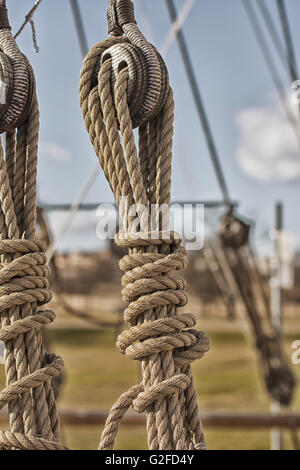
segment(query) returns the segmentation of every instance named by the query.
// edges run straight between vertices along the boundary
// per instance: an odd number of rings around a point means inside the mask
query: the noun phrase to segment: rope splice
[[[186,266],[187,256],[179,238],[169,230],[169,216],[174,106],[172,89],[169,85],[166,66],[154,47],[142,36],[134,20],[132,3],[128,0],[110,1],[109,20],[109,30],[112,37],[93,47],[84,60],[80,82],[80,102],[86,127],[98,158],[116,199],[124,229],[116,237],[117,244],[128,249],[128,253],[119,263],[124,274],[122,281],[122,293],[124,301],[130,303],[123,314],[131,329],[122,333],[118,339],[117,345],[120,351],[132,359],[142,361],[143,381],[122,395],[111,410],[102,435],[99,449],[112,449],[121,419],[131,405],[136,412],[146,412],[149,449],[205,449],[205,443],[191,369],[191,362],[202,357],[209,350],[210,342],[205,333],[194,330],[196,320],[193,314],[178,314],[177,308],[186,305],[185,281],[175,275]],[[128,208],[134,206],[147,208],[147,214],[140,212],[138,233],[133,229],[131,212],[122,208],[124,199]],[[154,232],[148,219],[149,209],[154,206],[157,224]],[[139,153],[136,147],[133,131],[133,127],[139,127]]]

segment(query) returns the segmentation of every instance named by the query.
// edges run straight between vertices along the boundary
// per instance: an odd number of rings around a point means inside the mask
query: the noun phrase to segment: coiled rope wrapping
[[[123,315],[132,328],[120,335],[117,344],[121,352],[133,359],[142,361],[143,381],[121,396],[111,411],[101,438],[99,449],[112,449],[121,419],[131,405],[136,412],[146,411],[149,449],[203,449],[205,445],[191,370],[191,362],[203,356],[209,348],[209,340],[205,334],[191,329],[197,322],[192,314],[178,314],[177,308],[186,304],[185,282],[173,273],[186,267],[186,253],[174,233],[166,237],[163,231],[169,227],[168,212],[170,201],[172,146],[174,111],[173,94],[167,82],[167,72],[161,59],[153,47],[152,51],[160,68],[160,87],[150,109],[143,108],[142,114],[132,107],[133,99],[143,101],[150,94],[149,65],[142,49],[134,44],[145,44],[145,38],[133,42],[123,37],[113,37],[93,47],[86,57],[81,71],[80,90],[80,102],[86,127],[98,158],[120,209],[125,198],[128,208],[134,203],[149,208],[154,204],[156,208],[163,207],[163,215],[167,219],[160,218],[158,209],[156,216],[160,232],[148,233],[148,215],[140,213],[140,224],[144,229],[143,234],[132,233],[132,218],[125,209],[120,211],[123,225],[129,229],[116,237],[116,244],[128,248],[129,254],[121,260],[120,267],[125,274],[122,279],[122,296],[129,304]],[[139,125],[139,156],[137,151],[132,128]],[[123,31],[134,30],[136,35],[140,34],[135,24],[123,25]],[[138,60],[133,61],[127,60],[128,49]],[[116,1],[113,6],[119,8],[127,2]],[[134,85],[145,82],[144,87]],[[131,96],[130,89],[138,96]],[[168,221],[162,227],[162,219]],[[124,151],[121,143],[123,139]]]
[[[0,309],[1,322],[0,339],[5,343],[5,357],[7,386],[0,394],[0,409],[8,404],[10,432],[0,432],[0,449],[64,449],[59,442],[59,427],[57,411],[51,384],[52,378],[61,372],[63,365],[60,357],[44,352],[40,328],[54,321],[54,313],[48,310],[39,311],[38,306],[45,304],[51,299],[47,278],[48,272],[46,265],[45,243],[34,240],[36,216],[36,177],[39,123],[39,113],[33,72],[27,60],[20,52],[8,27],[7,14],[2,2],[0,6],[0,60],[3,88],[5,99],[0,108],[0,133],[6,132],[5,155],[0,141]]]

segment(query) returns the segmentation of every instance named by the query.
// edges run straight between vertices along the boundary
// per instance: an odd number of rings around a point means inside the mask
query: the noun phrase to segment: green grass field
[[[114,345],[114,334],[91,331],[66,331],[52,330],[51,334],[55,348],[65,359],[67,378],[61,400],[61,406],[77,406],[90,408],[109,409],[121,393],[140,380],[139,364],[121,355]],[[221,331],[211,326],[209,321],[208,329],[203,325],[212,340],[211,351],[200,361],[194,364],[193,369],[196,387],[201,408],[208,411],[238,411],[242,412],[269,411],[269,402],[257,371],[256,354],[246,343],[242,334],[235,328],[231,332],[228,326]],[[210,429],[205,432],[209,449],[268,449],[270,444],[268,430],[251,431],[224,429]],[[64,427],[63,436],[67,445],[77,449],[96,449],[102,429],[95,427]],[[134,428],[123,426],[120,431],[117,442],[117,449],[146,449],[146,434],[143,427]],[[286,335],[285,342],[287,356],[291,355],[291,342],[300,337],[300,332]],[[300,390],[298,390],[293,403],[294,409],[300,411]],[[291,448],[289,432],[284,432],[284,448]],[[300,366],[291,366],[295,374],[300,378]]]
[[[62,356],[65,362],[66,380],[60,399],[60,407],[75,407],[109,409],[121,393],[140,380],[139,364],[121,355],[114,345],[115,341],[114,333],[85,330],[51,329],[49,332],[53,350]],[[200,409],[210,411],[227,411],[244,412],[269,411],[269,402],[258,375],[255,352],[251,349],[235,325],[231,329],[231,324],[221,325],[219,320],[200,322],[200,326],[207,331],[212,341],[211,351],[200,361],[194,364],[193,369],[196,387],[199,398]],[[226,429],[210,429],[206,430],[208,449],[268,449],[270,444],[268,430],[251,431]],[[97,449],[102,429],[98,427],[63,426],[62,436],[66,445],[73,449]],[[117,449],[147,449],[145,428],[141,426],[135,428],[123,426],[120,430],[116,445]],[[300,333],[293,327],[293,332],[285,336],[285,346],[288,359],[291,354],[291,341],[300,338]],[[294,410],[300,412],[300,389],[297,390],[293,405]],[[284,448],[291,448],[290,432],[284,431]],[[295,374],[300,378],[300,366],[291,366]],[[4,367],[1,365],[1,387],[4,383]]]

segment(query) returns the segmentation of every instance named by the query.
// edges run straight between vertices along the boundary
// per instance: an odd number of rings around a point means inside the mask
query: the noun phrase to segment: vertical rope
[[[54,313],[48,310],[39,312],[39,307],[49,301],[51,297],[48,287],[45,251],[46,247],[42,242],[34,240],[36,223],[36,181],[39,123],[39,113],[33,72],[27,60],[20,52],[8,28],[4,27],[0,31],[0,49],[14,73],[9,87],[12,91],[10,99],[0,118],[0,133],[6,133],[6,156],[0,141],[0,252],[1,256],[0,275],[1,294],[0,299],[0,311],[1,321],[0,340],[5,342],[6,382],[7,387],[0,392],[0,408],[8,404],[10,432],[0,432],[0,448],[22,449],[63,448],[59,443],[53,444],[59,439],[58,424],[58,417],[51,384],[52,378],[61,372],[63,365],[62,360],[57,356],[46,353],[43,346],[40,328],[54,320]],[[3,1],[0,6],[6,6]]]
[[[120,233],[116,239],[118,245],[128,248],[128,255],[121,260],[120,266],[124,274],[122,281],[122,292],[124,300],[129,304],[123,315],[130,325],[129,330],[122,333],[117,342],[119,349],[133,359],[142,361],[143,382],[122,395],[111,411],[101,438],[99,449],[111,449],[122,418],[131,405],[135,411],[146,412],[149,449],[199,449],[205,446],[190,366],[192,361],[203,356],[209,348],[209,340],[203,332],[187,329],[195,325],[195,317],[190,314],[178,315],[177,308],[186,304],[185,282],[174,275],[173,271],[180,270],[186,265],[186,254],[175,235],[164,236],[169,230],[169,217],[163,226],[163,217],[159,216],[158,206],[162,204],[167,215],[170,202],[172,145],[174,113],[173,93],[170,87],[166,85],[165,96],[161,97],[163,105],[156,118],[148,123],[142,123],[139,129],[139,153],[135,144],[129,107],[128,84],[130,72],[127,67],[123,68],[113,80],[113,61],[109,58],[103,61],[98,74],[98,84],[94,78],[98,61],[106,48],[116,43],[111,38],[93,48],[86,57],[81,73],[80,100],[84,121],[100,163],[114,193],[118,205],[122,196],[149,209],[155,204],[158,225],[155,230],[157,237],[152,237],[148,211],[139,210],[138,226],[132,226],[132,218],[128,212],[123,215],[127,231]],[[135,237],[137,229],[140,233]]]

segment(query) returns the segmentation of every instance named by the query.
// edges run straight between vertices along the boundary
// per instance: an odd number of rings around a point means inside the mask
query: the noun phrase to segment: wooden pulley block
[[[261,354],[262,362],[262,371],[264,375],[266,386],[269,393],[275,401],[279,402],[282,406],[289,406],[292,400],[294,391],[296,384],[296,380],[294,375],[285,358],[281,347],[279,338],[276,336],[265,337],[258,339],[256,345]]]
[[[27,59],[20,51],[11,32],[8,20],[6,7],[0,5],[0,133],[8,132],[13,130],[24,123],[28,115],[30,110],[35,84],[33,71],[29,64]]]
[[[135,117],[138,113],[145,99],[147,87],[147,65],[144,56],[138,48],[127,42],[119,43],[107,49],[102,57],[102,63],[107,60],[112,59],[112,72],[111,79],[113,96],[118,73],[123,69],[127,67],[128,70],[127,99],[131,116],[133,121],[137,119]]]
[[[7,110],[10,102],[12,98],[13,90],[14,77],[13,68],[11,62],[8,57],[4,53],[0,52],[0,116],[3,116]]]
[[[105,60],[112,59],[112,91],[113,93],[117,75],[124,67],[128,68],[129,75],[128,80],[128,102],[133,128],[138,127],[154,119],[159,113],[164,106],[168,95],[169,84],[167,68],[162,57],[154,46],[147,41],[140,31],[136,24],[134,13],[134,4],[129,0],[110,0],[110,5],[107,16],[108,17],[109,33],[112,37],[100,44],[109,44],[109,42],[114,41],[111,46],[107,46],[107,50],[103,53],[100,62],[98,62],[97,72],[99,72],[100,66]]]
[[[123,69],[127,67],[128,71],[128,80],[127,99],[133,128],[139,127],[146,122],[148,122],[155,118],[163,107],[166,101],[169,85],[168,72],[165,64],[162,58],[152,45],[153,49],[157,55],[160,71],[160,84],[158,97],[151,97],[150,94],[153,93],[151,79],[147,58],[142,50],[137,46],[130,43],[129,39],[124,35],[119,37],[113,37],[99,44],[100,48],[100,54],[96,64],[93,76],[92,87],[97,86],[98,80],[98,75],[102,64],[107,60],[111,59],[112,63],[111,76],[111,88],[113,96],[118,73]]]
[[[230,247],[235,248],[239,248],[247,244],[249,240],[249,235],[251,226],[244,221],[233,214],[229,213],[224,216],[221,221],[219,228],[219,234],[221,238],[224,245]]]

